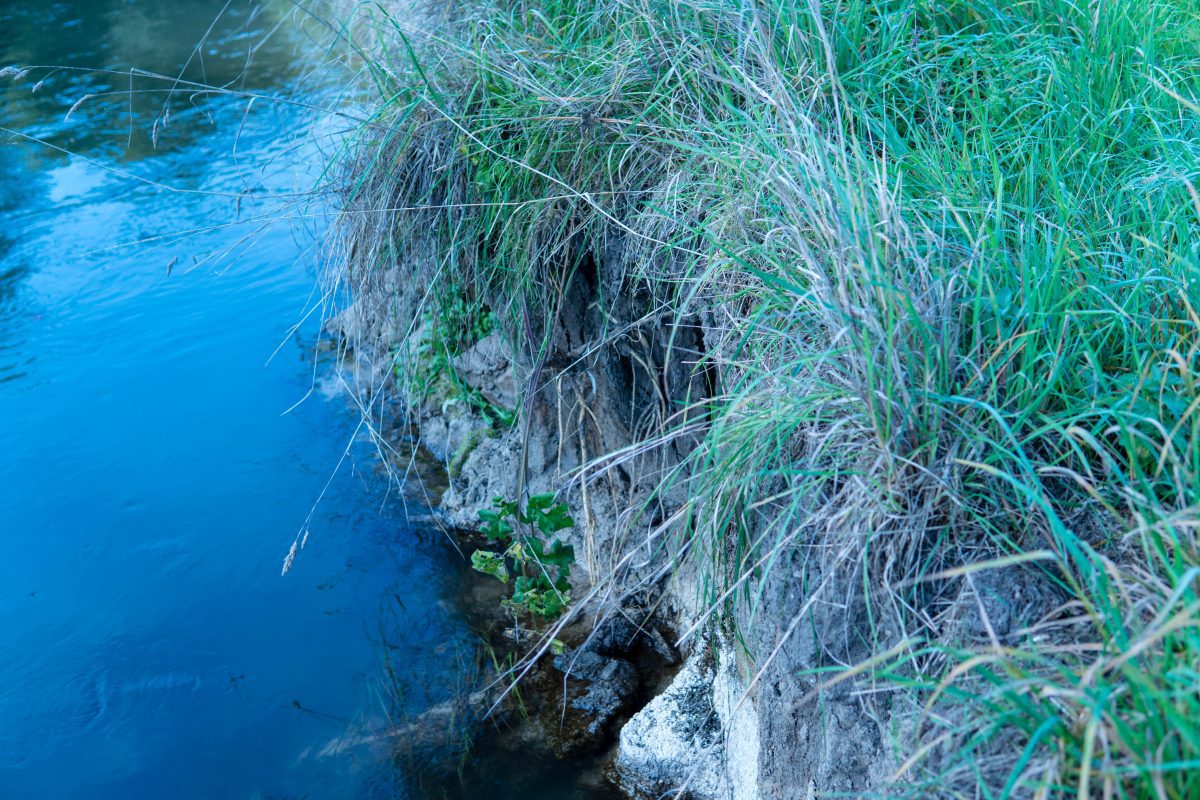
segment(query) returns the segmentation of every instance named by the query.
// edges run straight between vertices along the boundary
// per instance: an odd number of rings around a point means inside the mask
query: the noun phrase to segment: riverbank
[[[538,668],[573,624],[603,625],[633,608],[683,661],[670,684],[623,723],[613,764],[618,781],[634,796],[686,791],[699,798],[1011,795],[1187,796],[1196,786],[1200,710],[1189,667],[1199,654],[1195,522],[1200,504],[1200,336],[1193,242],[1200,220],[1191,174],[1200,68],[1186,46],[1197,31],[1182,2],[1159,0],[1081,8],[1053,1],[1009,9],[973,4],[654,3],[618,5],[548,0],[483,3],[412,21],[375,17],[373,68],[382,101],[350,165],[340,234],[347,260],[336,278],[356,300],[336,323],[363,365],[363,392],[398,395],[424,444],[445,463],[449,480],[440,505],[449,524],[476,528],[497,497],[521,510],[536,496],[565,504],[571,523],[553,532],[574,551],[566,611],[537,630],[512,675]]]

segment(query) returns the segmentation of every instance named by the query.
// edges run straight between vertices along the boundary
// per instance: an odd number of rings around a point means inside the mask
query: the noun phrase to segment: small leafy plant
[[[477,550],[472,555],[472,566],[475,570],[495,577],[506,585],[513,579],[513,595],[502,603],[508,608],[546,618],[557,618],[568,608],[570,601],[569,567],[576,562],[573,547],[552,536],[575,525],[564,503],[556,502],[553,493],[533,495],[522,510],[518,502],[495,498],[491,509],[479,512],[483,533],[489,541],[503,545],[503,551]]]
[[[468,304],[457,285],[451,285],[447,293],[455,299],[442,302],[423,312],[419,332],[393,353],[393,372],[402,385],[419,402],[436,395],[446,400],[460,400],[479,412],[496,431],[511,428],[515,423],[517,412],[491,404],[478,389],[469,386],[460,379],[455,368],[455,359],[494,331],[496,326],[494,314],[484,306],[476,307]]]

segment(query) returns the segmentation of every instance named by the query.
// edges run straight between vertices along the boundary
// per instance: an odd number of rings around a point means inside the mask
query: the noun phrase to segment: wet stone
[[[607,744],[614,723],[624,718],[639,689],[640,681],[637,669],[630,662],[617,658],[608,657],[592,651],[585,650],[556,656],[553,663],[555,670],[565,677],[565,705],[554,712],[560,716],[551,724],[546,724],[549,730],[557,729],[558,735],[554,737],[557,750],[563,754]]]

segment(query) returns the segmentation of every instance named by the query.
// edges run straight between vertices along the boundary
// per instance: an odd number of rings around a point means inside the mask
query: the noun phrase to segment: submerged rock
[[[626,714],[640,684],[639,674],[633,664],[622,659],[609,657],[587,650],[558,656],[554,660],[554,668],[565,676],[566,696],[558,721],[558,735],[553,737],[556,750],[563,754],[607,744],[612,724]]]

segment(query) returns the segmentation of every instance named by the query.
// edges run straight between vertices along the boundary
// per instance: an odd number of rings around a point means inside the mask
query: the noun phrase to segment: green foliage
[[[496,578],[502,583],[508,583],[510,576],[504,557],[499,554],[493,552],[477,550],[472,554],[471,563],[473,569]]]
[[[518,503],[495,497],[492,509],[480,510],[481,531],[488,540],[506,546],[502,551],[476,550],[472,556],[472,568],[507,583],[511,573],[516,575],[512,597],[504,601],[507,608],[545,618],[557,618],[568,608],[570,601],[569,569],[575,563],[574,548],[554,538],[547,543],[547,539],[575,525],[565,504],[556,501],[553,493],[533,495],[522,510]]]
[[[500,312],[517,332],[546,329],[577,259],[621,239],[631,252],[629,280],[680,318],[712,310],[726,336],[704,356],[722,375],[701,444],[662,481],[662,495],[685,494],[680,533],[712,587],[746,600],[756,625],[757,579],[801,539],[812,554],[837,554],[817,572],[857,576],[873,636],[904,629],[931,642],[871,676],[906,689],[941,729],[906,748],[903,793],[916,797],[1200,797],[1200,581],[1200,250],[1200,3],[1195,0],[946,0],[640,0],[618,3],[498,0],[484,3],[440,42],[434,70],[388,80],[386,96],[412,170],[384,178],[406,207],[438,209],[403,220],[403,240],[445,259],[437,281],[506,302]],[[937,617],[963,587],[961,579],[930,579],[965,562],[1037,549],[1052,554],[1051,576],[1069,598],[1076,627],[980,651],[943,642]],[[498,504],[483,525],[514,574],[546,581],[515,588],[513,600],[545,608],[556,550],[524,541],[564,521],[542,509]]]

